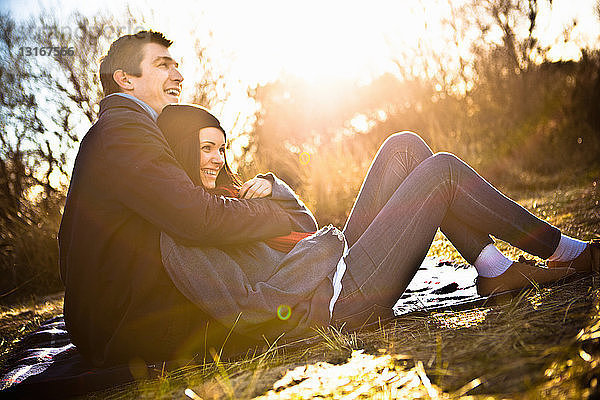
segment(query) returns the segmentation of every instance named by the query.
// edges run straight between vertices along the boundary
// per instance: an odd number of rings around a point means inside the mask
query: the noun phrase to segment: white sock
[[[513,262],[502,254],[493,244],[489,244],[484,247],[474,263],[475,268],[480,276],[489,278],[498,276],[508,269]]]
[[[563,234],[561,234],[560,242],[554,253],[547,259],[550,261],[558,261],[563,262],[570,261],[576,258],[586,249],[587,243],[570,237]]]

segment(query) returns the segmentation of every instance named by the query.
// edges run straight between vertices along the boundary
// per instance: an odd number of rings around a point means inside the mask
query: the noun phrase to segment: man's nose
[[[174,68],[173,66],[171,73],[171,79],[178,82],[182,82],[184,79],[182,75],[175,66]]]

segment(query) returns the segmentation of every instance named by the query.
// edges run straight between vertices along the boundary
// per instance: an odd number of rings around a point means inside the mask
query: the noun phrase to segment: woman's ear
[[[113,78],[117,85],[125,91],[130,91],[134,89],[134,87],[126,72],[120,69],[116,69],[113,74]]]

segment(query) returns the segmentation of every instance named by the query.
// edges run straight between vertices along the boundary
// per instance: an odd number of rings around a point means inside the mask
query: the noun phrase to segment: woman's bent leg
[[[344,234],[350,247],[361,237],[371,223],[399,186],[414,169],[423,161],[433,155],[432,150],[421,137],[414,133],[405,131],[389,136],[379,149],[368,171],[344,228]],[[488,235],[448,212],[441,226],[442,231],[458,249],[468,249],[467,253],[462,254],[471,264],[476,260],[468,258],[468,254],[476,253],[475,258],[481,249],[493,242]]]
[[[479,231],[491,234],[535,255],[545,258],[552,254],[560,238],[560,230],[534,216],[522,207],[499,192],[460,159],[449,153],[438,153],[421,162],[401,183],[364,232],[352,245],[346,258],[347,271],[344,277],[342,294],[335,307],[334,318],[340,320],[357,320],[353,316],[379,310],[389,311],[391,307],[404,291],[427,253],[437,229],[448,218],[460,221],[472,221],[471,225],[476,225]],[[466,250],[453,243],[469,261],[475,259],[481,249],[476,245]]]
[[[424,160],[431,156],[433,152],[421,137],[411,132],[399,132],[388,137],[379,149],[370,166],[343,230],[349,246],[353,245],[368,227],[398,187],[411,172]]]

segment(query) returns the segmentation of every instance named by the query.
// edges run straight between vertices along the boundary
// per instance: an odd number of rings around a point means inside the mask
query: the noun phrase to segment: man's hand
[[[269,180],[262,178],[255,177],[244,183],[241,188],[239,194],[240,198],[246,199],[259,198],[269,196],[272,192],[272,184]]]

